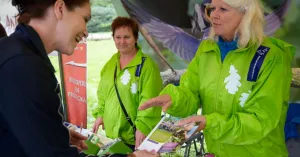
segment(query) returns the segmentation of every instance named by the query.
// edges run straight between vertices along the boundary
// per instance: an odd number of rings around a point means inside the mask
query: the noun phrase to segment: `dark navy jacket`
[[[0,156],[7,157],[73,157],[78,156],[78,149],[69,145],[69,131],[62,125],[63,118],[58,112],[60,109],[60,93],[59,85],[54,74],[54,69],[48,57],[43,44],[37,32],[30,26],[19,24],[15,33],[8,37],[0,38]]]

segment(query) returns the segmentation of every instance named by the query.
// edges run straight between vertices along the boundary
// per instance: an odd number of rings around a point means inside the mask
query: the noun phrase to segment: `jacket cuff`
[[[162,95],[167,94],[171,97],[172,105],[169,107],[167,112],[171,114],[174,112],[176,113],[176,103],[178,96],[179,95],[174,94],[177,92],[175,91],[174,91],[176,87],[174,85],[170,84],[168,85],[161,91],[159,95]]]
[[[206,125],[204,129],[205,131],[209,131],[211,127],[213,118],[214,116],[211,114],[207,115],[204,115],[204,116],[206,119]]]
[[[97,118],[102,117],[103,117],[103,112],[96,112],[92,113],[93,117],[97,119]]]
[[[136,121],[135,123],[137,130],[141,131],[145,136],[149,136],[148,135],[151,131],[147,125],[139,121]]]

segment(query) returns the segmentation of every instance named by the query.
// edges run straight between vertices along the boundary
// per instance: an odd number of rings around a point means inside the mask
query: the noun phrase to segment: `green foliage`
[[[92,14],[92,18],[88,24],[87,26],[90,33],[103,32],[109,32],[110,30],[110,26],[112,22],[113,19],[117,16],[114,8],[109,0],[100,0],[96,1],[93,1],[93,5],[91,8]],[[94,4],[95,3],[97,4]]]
[[[111,7],[112,9],[113,5],[112,3],[111,0],[92,0],[92,6],[98,6],[107,7]]]

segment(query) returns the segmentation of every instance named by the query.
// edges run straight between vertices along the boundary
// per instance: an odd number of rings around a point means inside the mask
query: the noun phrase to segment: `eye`
[[[88,23],[89,20],[86,18],[84,18],[85,23]]]
[[[226,11],[228,10],[224,8],[220,8],[221,11]]]

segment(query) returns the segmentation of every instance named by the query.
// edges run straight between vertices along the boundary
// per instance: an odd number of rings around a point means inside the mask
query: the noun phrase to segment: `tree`
[[[113,4],[112,4],[111,0],[93,0],[92,2],[92,6],[96,6],[107,7],[113,8]]]
[[[231,65],[230,68],[229,72],[230,74],[229,76],[225,78],[224,83],[226,83],[225,89],[226,88],[230,94],[235,94],[238,90],[240,86],[241,88],[241,84],[240,80],[241,78],[240,76],[237,72],[239,71],[233,66],[235,65]]]
[[[88,26],[88,31],[92,33],[101,32],[109,32],[110,30],[110,26],[111,24],[113,19],[117,16],[114,8],[110,7],[92,6],[92,18],[90,22],[88,23],[87,28]]]

